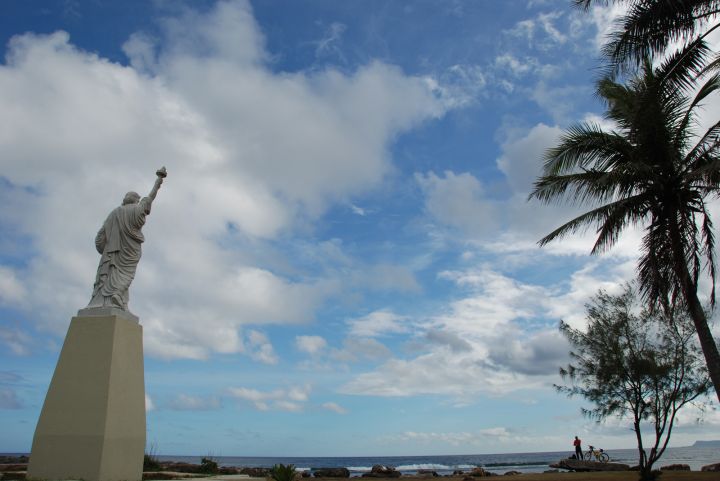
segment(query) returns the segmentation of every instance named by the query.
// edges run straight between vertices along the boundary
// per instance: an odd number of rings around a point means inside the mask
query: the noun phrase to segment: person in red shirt
[[[582,460],[583,459],[581,445],[581,440],[577,437],[579,436],[575,436],[575,438],[573,442],[573,444],[575,448],[575,453],[576,459]]]

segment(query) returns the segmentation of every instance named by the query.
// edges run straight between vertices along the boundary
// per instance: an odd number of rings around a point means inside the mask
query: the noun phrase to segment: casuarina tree
[[[712,75],[693,91],[693,67],[704,64],[711,52],[698,40],[654,67],[649,59],[645,59],[639,75],[626,84],[618,83],[608,76],[597,83],[597,95],[607,105],[606,116],[610,128],[589,121],[572,126],[564,133],[558,145],[546,152],[543,174],[535,183],[530,197],[545,203],[562,202],[591,205],[591,209],[557,228],[540,241],[541,245],[590,227],[597,227],[597,238],[591,253],[601,253],[614,245],[623,231],[633,225],[644,232],[638,268],[639,289],[651,306],[668,309],[671,304],[681,304],[693,321],[713,384],[720,400],[720,355],[699,296],[698,287],[702,272],[709,281],[708,299],[713,305],[715,297],[715,248],[713,226],[707,202],[720,194],[720,122],[716,122],[699,135],[695,132],[697,112],[705,100],[717,93],[720,86],[718,74]]]
[[[585,329],[575,329],[562,321],[559,328],[571,345],[571,363],[560,371],[561,377],[570,384],[557,386],[558,390],[571,396],[581,395],[595,406],[584,410],[585,414],[599,421],[616,416],[632,424],[638,445],[640,476],[643,480],[654,479],[653,465],[663,454],[668,444],[679,410],[707,392],[711,387],[698,350],[693,330],[684,312],[677,317],[672,309],[665,311],[652,311],[639,308],[634,290],[628,285],[622,294],[613,296],[601,290],[587,306],[587,325]]]

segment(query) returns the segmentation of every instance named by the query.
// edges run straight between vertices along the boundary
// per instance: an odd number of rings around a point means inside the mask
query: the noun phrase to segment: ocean
[[[502,474],[508,471],[531,472],[541,472],[551,469],[548,465],[571,455],[571,451],[556,452],[431,456],[352,457],[259,457],[213,456],[214,460],[222,466],[251,467],[271,467],[276,464],[291,464],[301,471],[317,468],[338,467],[345,467],[351,472],[351,476],[360,476],[376,464],[394,467],[404,474],[413,474],[422,469],[433,470],[442,475],[451,474],[456,470],[468,471],[475,467],[480,466],[491,472]],[[667,449],[656,466],[659,467],[672,464],[688,464],[692,470],[697,471],[703,466],[720,462],[720,449],[708,447],[677,447]],[[637,466],[638,456],[637,450],[631,449],[606,450],[612,461]],[[199,464],[202,456],[179,456],[157,455],[159,461],[179,461]]]

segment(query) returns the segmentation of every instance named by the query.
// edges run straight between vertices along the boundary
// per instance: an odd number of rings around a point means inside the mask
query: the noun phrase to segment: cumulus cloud
[[[301,386],[295,386],[285,389],[277,389],[270,391],[262,391],[254,389],[241,387],[233,387],[228,389],[228,394],[233,398],[250,403],[258,410],[262,411],[277,410],[292,412],[301,412],[304,408],[305,404],[309,399],[311,388],[308,384]]]
[[[155,405],[151,397],[147,394],[145,394],[145,406],[146,412],[150,412],[156,410]]]
[[[216,397],[205,397],[193,396],[182,393],[168,403],[168,408],[172,410],[189,411],[203,411],[220,409],[221,405],[220,399]]]
[[[321,407],[326,410],[327,410],[340,414],[346,414],[348,411],[344,408],[336,403],[332,402],[325,402],[327,403],[323,403]]]
[[[545,286],[523,282],[486,267],[461,271],[447,271],[441,274],[441,278],[452,282],[467,294],[448,305],[444,312],[433,315],[418,325],[429,342],[419,354],[406,358],[392,357],[373,369],[359,374],[340,388],[340,392],[347,394],[400,397],[427,394],[446,395],[464,404],[482,395],[503,395],[513,391],[545,387],[557,380],[557,369],[567,362],[568,345],[557,331],[558,320],[563,319],[573,325],[584,326],[584,303],[601,287],[617,288],[628,277],[627,263],[596,265],[592,268],[584,267],[573,276],[570,283]]]
[[[295,341],[297,349],[303,352],[311,355],[315,355],[321,352],[327,345],[327,341],[323,337],[319,336],[297,336]]]
[[[343,341],[343,345],[341,349],[332,349],[329,354],[329,358],[336,361],[345,362],[376,361],[380,361],[391,357],[392,353],[388,347],[375,339],[369,338],[348,338]]]
[[[279,359],[275,353],[272,345],[265,334],[255,330],[251,330],[248,336],[250,357],[265,364],[277,364]]]
[[[25,306],[43,329],[62,334],[71,315],[88,302],[98,259],[91,244],[95,231],[128,190],[148,192],[156,169],[165,163],[169,173],[145,227],[145,252],[132,288],[130,306],[142,319],[147,354],[169,358],[205,358],[214,352],[247,354],[264,363],[275,359],[268,343],[260,343],[257,350],[245,349],[241,330],[250,324],[310,322],[317,308],[341,288],[332,276],[302,276],[292,269],[273,268],[253,256],[256,247],[315,221],[330,206],[377,186],[392,169],[388,146],[398,135],[443,114],[449,107],[428,84],[427,79],[405,75],[398,67],[373,61],[347,74],[334,70],[277,74],[267,67],[265,40],[247,1],[227,0],[203,13],[187,9],[181,16],[162,20],[156,38],[139,31],[124,46],[130,65],[119,64],[75,47],[65,31],[46,35],[25,34],[11,39],[0,73],[2,173],[0,192],[21,191],[24,197],[0,205],[0,223],[13,226],[11,240],[21,247],[28,238],[33,250],[27,265],[0,265],[1,302],[17,307]],[[412,279],[399,277],[398,283],[413,288]],[[23,216],[15,216],[21,200]]]
[[[24,407],[17,394],[13,389],[4,387],[0,387],[0,409],[14,410],[23,408]]]
[[[32,344],[33,344],[31,337],[18,328],[0,326],[0,340],[14,355],[26,355],[30,353]]]
[[[528,47],[546,51],[568,42],[568,36],[557,25],[558,21],[564,17],[563,12],[555,11],[538,13],[535,17],[523,20],[518,22],[511,28],[504,31],[506,35],[523,40],[527,43]]]
[[[415,178],[421,188],[425,198],[425,210],[430,216],[444,225],[459,229],[475,236],[482,236],[486,233],[495,231],[498,226],[496,215],[498,205],[486,198],[484,189],[480,181],[470,173],[457,174],[447,170],[442,177],[432,172],[425,174],[416,174]]]
[[[349,327],[349,335],[359,337],[376,337],[391,334],[404,333],[408,332],[408,326],[404,324],[405,317],[396,314],[388,310],[378,310],[360,318],[349,320],[347,323]]]

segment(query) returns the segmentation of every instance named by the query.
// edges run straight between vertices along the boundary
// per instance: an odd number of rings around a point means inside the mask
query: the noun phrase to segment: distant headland
[[[699,440],[694,443],[692,447],[703,448],[720,448],[720,440],[711,440],[699,441]]]

